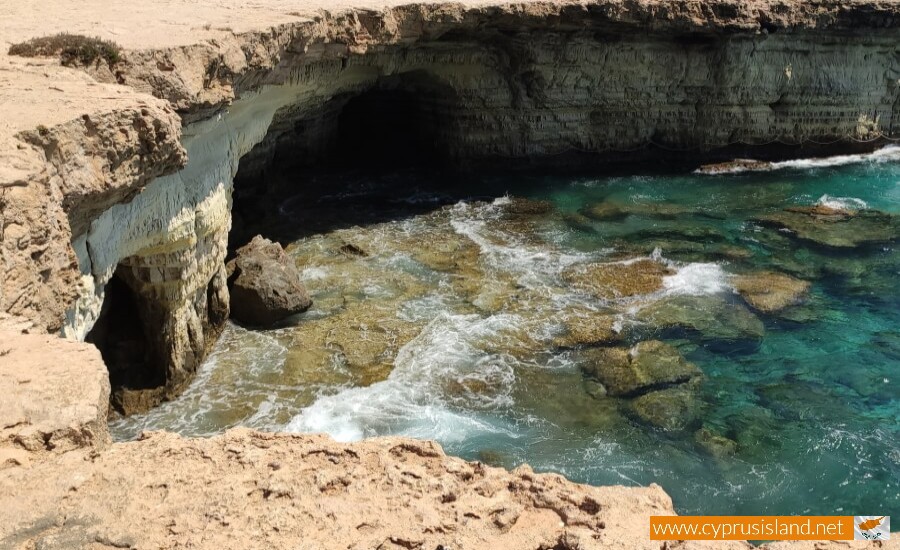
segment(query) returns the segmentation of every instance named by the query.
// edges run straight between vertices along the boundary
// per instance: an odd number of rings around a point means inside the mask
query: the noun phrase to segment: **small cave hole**
[[[86,341],[94,344],[99,350],[108,369],[113,393],[113,405],[121,409],[120,397],[123,389],[136,390],[156,388],[165,384],[164,374],[161,369],[155,368],[145,326],[140,313],[138,297],[119,274],[115,274],[105,287],[105,295],[100,314],[92,329],[86,337]]]

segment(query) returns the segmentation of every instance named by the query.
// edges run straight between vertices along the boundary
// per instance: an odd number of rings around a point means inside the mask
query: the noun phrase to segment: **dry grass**
[[[113,42],[94,37],[64,33],[36,38],[11,46],[8,54],[26,57],[59,57],[62,64],[67,66],[90,65],[104,61],[110,66],[114,65],[121,60],[121,47]]]

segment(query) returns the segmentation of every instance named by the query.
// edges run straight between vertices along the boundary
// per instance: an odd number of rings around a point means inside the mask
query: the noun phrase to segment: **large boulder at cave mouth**
[[[300,279],[300,273],[296,266],[288,258],[280,244],[275,243],[258,235],[247,244],[237,250],[236,257],[227,264],[229,290],[232,317],[240,322],[257,326],[269,326],[288,316],[305,311],[311,306],[312,302]]]

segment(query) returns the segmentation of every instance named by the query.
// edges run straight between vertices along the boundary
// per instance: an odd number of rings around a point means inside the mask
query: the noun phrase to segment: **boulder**
[[[564,332],[553,340],[555,345],[562,348],[569,348],[581,345],[606,345],[620,342],[623,338],[621,331],[617,329],[617,317],[609,311],[593,311],[585,309],[573,310],[563,322]]]
[[[268,326],[290,315],[305,311],[311,306],[312,302],[300,279],[300,272],[289,259],[280,245],[257,235],[251,242],[237,250],[237,256],[227,264],[232,317],[243,323],[259,326]]]
[[[621,348],[598,348],[585,351],[587,360],[582,368],[586,374],[595,378],[603,385],[610,396],[630,396],[642,394],[652,390],[683,383],[702,376],[702,371],[693,364],[686,361],[674,347],[660,341],[642,341],[629,350]]]
[[[634,399],[629,403],[628,408],[638,421],[660,430],[672,432],[682,431],[696,424],[702,413],[703,405],[697,394],[694,384],[683,384],[675,387],[647,393]]]
[[[736,159],[729,161],[703,165],[695,171],[695,173],[707,175],[713,175],[735,173],[750,171],[764,171],[771,170],[773,166],[771,162],[763,161],[752,159]]]
[[[733,456],[737,451],[738,445],[735,441],[713,431],[705,427],[694,432],[694,439],[698,446],[706,453],[714,458],[721,459]]]
[[[799,303],[810,287],[810,283],[784,274],[769,271],[736,276],[732,282],[735,289],[751,307],[765,313],[771,313],[779,311],[791,305]]]
[[[621,220],[628,216],[628,212],[622,209],[621,205],[608,201],[604,201],[587,206],[578,211],[579,213],[589,219],[599,221],[610,221]]]

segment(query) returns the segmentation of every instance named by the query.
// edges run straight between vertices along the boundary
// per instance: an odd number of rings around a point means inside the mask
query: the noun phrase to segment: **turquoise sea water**
[[[209,435],[238,424],[273,430],[325,431],[344,441],[391,433],[437,439],[450,454],[511,467],[523,462],[588,484],[663,485],[681,514],[887,514],[900,508],[900,259],[896,240],[837,249],[755,221],[789,207],[821,204],[900,215],[900,150],[888,150],[860,159],[787,162],[770,171],[712,175],[690,173],[585,177],[539,176],[470,176],[437,186],[431,178],[416,173],[341,180],[340,194],[299,195],[285,201],[273,234],[284,238],[297,228],[288,251],[296,259],[317,306],[274,330],[252,330],[230,325],[195,382],[181,398],[144,415],[114,421],[113,432],[119,438],[131,438],[142,429],[169,429],[192,435]],[[651,338],[666,341],[704,372],[696,397],[702,413],[683,430],[661,431],[628,414],[625,400],[595,394],[583,372],[585,346],[560,346],[553,343],[571,311],[613,315],[627,329],[626,345]],[[664,290],[643,298],[606,303],[566,284],[564,274],[571,266],[651,256],[673,269]],[[802,303],[776,313],[753,311],[731,288],[733,274],[777,271],[812,283]],[[640,323],[641,309],[671,300],[715,313],[715,322],[698,330],[665,329]],[[367,334],[390,334],[392,341],[362,355],[334,333],[352,328],[368,346]],[[701,427],[734,442],[734,452],[715,456],[696,441]],[[584,217],[591,205],[614,204],[622,212],[607,221]],[[342,242],[360,246],[365,257],[336,253]],[[457,260],[442,263],[444,250],[469,251]],[[513,208],[519,196],[544,206]]]

